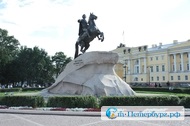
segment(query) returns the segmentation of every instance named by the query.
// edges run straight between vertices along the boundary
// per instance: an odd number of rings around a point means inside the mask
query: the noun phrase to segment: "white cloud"
[[[166,43],[171,43],[175,38],[182,41],[188,39],[190,33],[189,26],[190,19],[188,16],[189,13],[183,13],[183,8],[190,10],[185,5],[187,4],[187,0],[138,0],[118,0],[120,1],[112,0],[107,1],[105,0],[5,0],[2,2],[6,3],[6,8],[2,8],[0,14],[0,26],[3,28],[8,30],[10,34],[15,36],[20,41],[21,45],[26,45],[29,47],[38,46],[45,49],[50,55],[54,55],[55,52],[62,51],[67,55],[73,57],[75,49],[74,46],[78,36],[78,20],[84,12],[88,17],[90,12],[94,12],[98,17],[96,23],[98,27],[105,35],[105,41],[102,43],[96,39],[92,42],[88,51],[97,50],[104,50],[106,51],[115,49],[121,42],[124,43],[122,38],[124,38],[126,46],[150,45],[161,42]],[[125,32],[124,37],[122,35],[123,31]],[[178,15],[174,15],[177,11]]]

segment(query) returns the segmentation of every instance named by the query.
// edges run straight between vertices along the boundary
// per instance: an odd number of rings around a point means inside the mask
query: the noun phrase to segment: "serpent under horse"
[[[88,34],[83,33],[81,36],[80,35],[75,45],[75,54],[74,58],[77,58],[79,55],[79,44],[81,47],[80,51],[83,53],[85,53],[87,49],[88,49],[90,45],[89,43],[95,39],[93,38],[96,38],[97,37],[99,41],[100,39],[102,43],[104,40],[104,33],[99,30],[96,26],[95,22],[93,21],[97,19],[97,16],[92,13],[90,13],[89,20],[88,19],[88,24],[89,24],[87,29],[90,36],[89,38]]]

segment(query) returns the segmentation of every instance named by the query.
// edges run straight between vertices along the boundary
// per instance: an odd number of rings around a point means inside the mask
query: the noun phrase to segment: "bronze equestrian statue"
[[[84,52],[89,48],[90,44],[89,43],[94,40],[93,39],[97,37],[99,41],[100,39],[102,43],[104,40],[104,36],[103,32],[102,32],[97,28],[95,22],[93,21],[97,19],[97,16],[92,13],[90,13],[89,19],[87,23],[86,19],[86,15],[84,14],[82,15],[82,19],[80,19],[78,20],[79,24],[79,37],[75,45],[75,54],[74,58],[77,58],[79,55],[78,48],[79,44],[81,48],[80,50],[82,53],[86,53]]]

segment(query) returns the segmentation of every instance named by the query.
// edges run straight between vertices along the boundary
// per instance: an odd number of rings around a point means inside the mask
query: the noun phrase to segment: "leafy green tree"
[[[6,73],[5,76],[6,80],[6,84],[9,83],[13,84],[14,87],[18,81],[19,83],[21,79],[20,79],[18,75],[22,73],[23,72],[19,70],[20,64],[19,65],[16,61],[17,58],[15,58],[11,63],[10,61],[7,65],[6,63],[6,69],[3,71]]]
[[[67,63],[68,63],[72,60],[70,57],[66,57],[66,55],[62,52],[58,52],[52,57],[48,56],[47,52],[44,50],[37,47],[32,48],[28,48],[25,46],[21,46],[19,49],[19,41],[12,36],[8,36],[8,31],[0,28],[0,83],[4,84],[11,83],[16,84],[16,82],[26,82],[30,85],[35,83],[38,84],[50,83],[54,82],[53,75],[56,75],[56,77],[63,71]]]
[[[8,35],[8,31],[4,29],[1,29],[0,27],[0,83],[8,83],[7,76],[6,65],[10,63],[16,56],[18,52],[19,46],[20,44],[18,40],[13,37],[15,36],[10,36]]]
[[[26,47],[21,47],[20,52],[15,60],[15,64],[17,65],[17,69],[14,70],[16,70],[15,73],[17,73],[17,78],[15,78],[21,81],[21,82],[25,82],[26,80],[27,84],[28,84],[32,86],[32,84],[39,84],[50,83],[54,81],[53,78],[53,67],[52,62],[50,56],[48,56],[47,52],[44,51],[46,50],[40,49],[37,47],[32,48],[28,48],[25,46]]]
[[[68,63],[72,60],[71,57],[67,57],[63,52],[56,52],[54,56],[52,56],[52,61],[54,65],[54,70],[56,77],[62,72],[67,64]]]

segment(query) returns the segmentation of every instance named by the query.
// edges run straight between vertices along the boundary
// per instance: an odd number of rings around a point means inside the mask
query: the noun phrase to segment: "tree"
[[[30,48],[24,47],[22,46],[19,53],[17,58],[15,59],[14,63],[17,67],[15,73],[17,73],[17,79],[22,82],[24,82],[26,81],[28,85],[37,84],[41,84],[50,83],[54,81],[53,78],[53,67],[50,56],[47,55],[47,51],[46,53],[45,50],[37,48],[39,47]]]
[[[16,56],[18,52],[19,46],[20,45],[18,40],[13,37],[15,36],[10,36],[8,35],[8,31],[0,28],[0,83],[7,83],[7,79],[6,78],[7,76],[6,65],[12,61]]]
[[[68,57],[62,52],[56,52],[54,56],[52,56],[52,61],[54,65],[54,70],[56,77],[62,72],[67,64],[68,63],[72,60],[71,57],[66,58]]]

